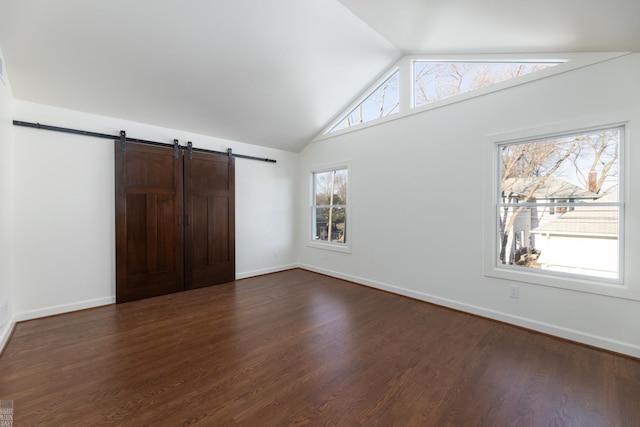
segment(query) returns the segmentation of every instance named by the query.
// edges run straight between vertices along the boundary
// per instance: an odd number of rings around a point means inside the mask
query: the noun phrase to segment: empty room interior
[[[640,4],[627,0],[598,1],[350,0],[128,1],[0,0],[0,421],[17,425],[382,426],[640,426],[640,246]]]

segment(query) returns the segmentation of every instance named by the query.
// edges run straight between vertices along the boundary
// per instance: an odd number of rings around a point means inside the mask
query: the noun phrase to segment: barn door
[[[125,302],[184,290],[184,234],[182,225],[183,205],[183,173],[181,153],[177,149],[132,143],[126,144],[126,151],[121,151],[120,142],[115,142],[116,206],[116,302]]]
[[[234,157],[190,150],[185,156],[177,145],[173,148],[131,143],[122,151],[120,142],[116,141],[115,155],[116,175],[116,299],[118,303],[228,282],[235,280],[234,164]]]
[[[185,215],[185,289],[198,288],[228,282],[235,280],[235,233],[234,210],[234,157],[201,152],[189,152],[184,159]]]

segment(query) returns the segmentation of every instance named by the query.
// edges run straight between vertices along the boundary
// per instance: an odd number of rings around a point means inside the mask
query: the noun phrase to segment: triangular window
[[[399,112],[399,72],[397,69],[392,75],[381,84],[372,92],[346,116],[337,123],[334,127],[330,129],[329,133],[349,128],[353,126],[388,116]]]
[[[413,106],[417,107],[446,98],[454,96],[512,79],[559,64],[561,62],[448,62],[415,60],[413,64],[414,87],[413,100]]]

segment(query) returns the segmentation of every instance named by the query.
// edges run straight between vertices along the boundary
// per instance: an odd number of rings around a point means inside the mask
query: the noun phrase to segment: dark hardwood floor
[[[14,400],[14,426],[73,426],[302,426],[640,426],[640,361],[357,285],[302,270],[293,270],[222,285],[19,323],[0,361],[0,400]]]

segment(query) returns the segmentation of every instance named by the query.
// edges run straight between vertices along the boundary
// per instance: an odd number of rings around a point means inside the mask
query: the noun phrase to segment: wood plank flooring
[[[640,426],[640,361],[613,354],[301,270],[292,270],[197,290],[20,323],[0,360],[0,400],[14,400],[14,426],[305,426]]]

